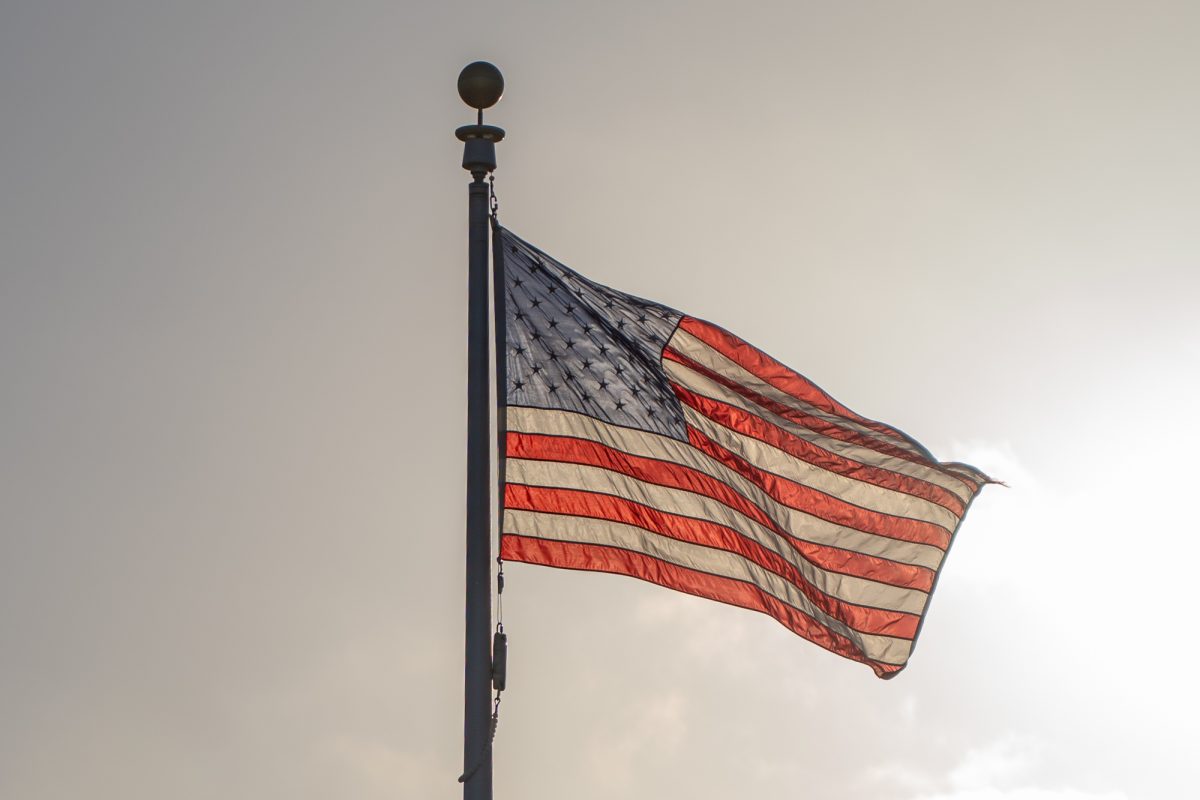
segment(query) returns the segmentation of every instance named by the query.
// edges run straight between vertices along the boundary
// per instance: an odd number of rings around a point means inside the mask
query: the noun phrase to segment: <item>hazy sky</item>
[[[588,277],[720,323],[802,371],[856,411],[902,427],[944,458],[970,461],[1012,484],[986,489],[965,520],[908,671],[889,683],[792,635],[771,619],[623,578],[514,565],[508,570],[509,683],[495,747],[497,800],[808,798],[816,800],[1177,800],[1194,788],[1200,697],[1194,678],[1200,526],[1192,513],[1200,372],[1200,6],[1190,2],[328,2],[7,2],[0,4],[0,792],[6,800],[455,799],[461,763],[466,181],[453,129],[472,120],[453,89],[460,67],[482,57],[503,68],[509,92],[488,119],[507,128],[496,181],[505,224]]]

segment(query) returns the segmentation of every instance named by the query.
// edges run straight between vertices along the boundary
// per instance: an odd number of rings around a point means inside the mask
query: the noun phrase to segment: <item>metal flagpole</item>
[[[492,800],[491,717],[492,656],[491,651],[490,452],[493,445],[489,422],[489,248],[488,189],[484,179],[496,166],[494,145],[504,137],[503,129],[483,124],[483,110],[497,103],[503,91],[503,79],[497,67],[485,62],[474,62],[463,69],[458,80],[458,92],[465,103],[478,110],[477,124],[457,128],[456,135],[464,144],[463,166],[474,178],[469,186],[468,414],[467,468],[465,657],[463,800]]]

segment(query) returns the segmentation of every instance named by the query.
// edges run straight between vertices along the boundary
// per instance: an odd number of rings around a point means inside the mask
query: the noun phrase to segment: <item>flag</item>
[[[622,574],[769,615],[804,638],[890,678],[906,666],[948,549],[970,503],[989,478],[971,466],[939,462],[920,444],[893,427],[862,417],[786,366],[718,326],[588,280],[503,228],[497,228],[498,304],[504,320],[501,364],[503,437],[501,558],[511,561]]]

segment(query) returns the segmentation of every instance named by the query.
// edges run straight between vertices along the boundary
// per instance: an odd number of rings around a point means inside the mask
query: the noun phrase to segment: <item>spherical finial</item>
[[[457,85],[461,99],[470,107],[480,110],[491,107],[497,103],[503,94],[504,84],[503,77],[499,69],[489,62],[477,61],[468,65],[461,71]]]

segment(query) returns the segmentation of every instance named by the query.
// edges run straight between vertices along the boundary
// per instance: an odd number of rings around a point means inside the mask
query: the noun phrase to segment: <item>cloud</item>
[[[970,750],[948,776],[951,786],[957,789],[980,789],[996,783],[1006,782],[1028,771],[1037,760],[1038,745],[1031,739],[1010,736],[988,746]]]
[[[1127,795],[1119,792],[1107,792],[1099,794],[1070,788],[1061,788],[1021,787],[1013,789],[981,788],[958,790],[932,795],[922,795],[918,800],[1126,800]]]
[[[354,786],[357,796],[367,798],[384,798],[397,796],[428,797],[453,794],[454,785],[452,776],[458,767],[458,763],[449,763],[432,747],[412,751],[396,748],[383,741],[363,737],[339,736],[323,744],[324,755],[330,763],[330,769],[344,785]]]
[[[1011,442],[1005,441],[995,442],[978,440],[952,441],[948,453],[947,460],[963,462],[981,469],[990,476],[1012,487],[1028,488],[1036,485],[1035,477],[1017,455]]]
[[[934,791],[925,790],[913,796],[913,800],[1126,800],[1127,796],[1122,792],[1108,791],[1099,793],[1070,787],[1054,787],[1040,786],[1029,776],[1042,759],[1043,744],[1035,738],[1010,735],[985,746],[968,750],[957,765],[950,770],[944,781],[945,787]]]
[[[629,706],[615,719],[616,731],[609,724],[591,737],[587,750],[587,768],[592,783],[614,792],[625,792],[630,788],[642,762],[670,755],[677,751],[686,734],[685,703],[682,693],[671,693],[652,699],[643,705]]]

